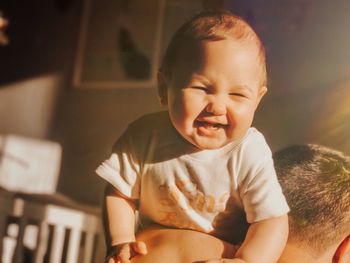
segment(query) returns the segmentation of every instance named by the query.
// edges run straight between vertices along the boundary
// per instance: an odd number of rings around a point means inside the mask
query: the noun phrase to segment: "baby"
[[[97,173],[109,183],[106,189],[105,203],[107,236],[109,247],[107,262],[129,262],[133,256],[147,253],[147,244],[135,240],[135,210],[139,210],[141,227],[147,227],[144,220],[171,228],[182,228],[209,233],[223,240],[233,243],[237,242],[237,233],[246,233],[245,239],[233,257],[232,262],[271,263],[277,261],[287,241],[288,231],[287,213],[289,209],[282,192],[275,173],[271,152],[262,134],[251,126],[256,108],[266,91],[266,76],[265,55],[263,45],[251,27],[240,18],[224,11],[200,13],[182,26],[175,34],[164,56],[158,76],[158,91],[161,103],[167,107],[167,111],[146,115],[133,122],[115,144],[111,157],[98,167]],[[246,220],[250,224],[247,233],[239,227],[242,212],[246,214]]]

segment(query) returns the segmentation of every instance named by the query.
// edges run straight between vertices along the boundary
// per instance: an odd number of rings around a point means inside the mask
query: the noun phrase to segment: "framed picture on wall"
[[[76,88],[121,88],[144,87],[153,87],[156,82],[156,77],[160,55],[160,48],[165,0],[84,0],[84,5],[83,16],[76,60],[73,76],[73,83]]]

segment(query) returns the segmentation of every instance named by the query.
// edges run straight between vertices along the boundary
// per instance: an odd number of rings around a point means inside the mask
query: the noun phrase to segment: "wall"
[[[269,91],[256,118],[256,125],[261,127],[270,142],[273,149],[278,149],[290,144],[308,142],[325,144],[350,153],[350,141],[348,137],[350,130],[350,62],[350,35],[348,29],[350,25],[350,18],[346,12],[350,7],[350,1],[338,1],[336,5],[329,1],[308,1],[302,0],[281,2],[270,0],[268,1],[247,1],[242,9],[242,13],[250,14],[250,18],[262,37],[266,47],[269,73]]]
[[[155,87],[132,89],[97,89],[84,90],[74,89],[71,84],[71,76],[73,68],[81,18],[81,2],[72,0],[67,8],[59,9],[56,3],[70,1],[54,1],[40,0],[29,3],[15,0],[9,4],[13,18],[10,22],[14,34],[11,38],[12,44],[5,52],[0,47],[0,79],[2,84],[11,88],[0,90],[0,104],[15,94],[20,97],[11,108],[10,103],[0,105],[0,116],[10,116],[9,112],[16,112],[24,118],[17,121],[22,127],[10,124],[12,116],[0,122],[1,130],[48,138],[62,143],[63,147],[62,171],[59,181],[58,190],[78,200],[95,205],[100,202],[104,183],[94,173],[95,168],[110,152],[112,144],[125,128],[128,123],[144,113],[161,109],[156,96]],[[255,124],[265,135],[273,150],[277,150],[290,144],[307,142],[320,143],[337,148],[350,154],[350,77],[350,35],[348,31],[350,24],[350,16],[346,13],[350,8],[350,2],[346,0],[339,0],[336,5],[329,1],[296,1],[256,0],[243,2],[235,6],[229,1],[225,3],[253,23],[266,45],[269,70],[269,90],[256,115]],[[197,7],[181,8],[190,1],[178,1],[172,0],[168,6],[164,24],[167,29],[164,38],[164,43],[179,23],[189,15],[191,9]],[[51,92],[38,87],[49,87],[49,85],[39,83],[34,95],[26,91],[27,84],[24,80],[57,74],[61,88],[54,96],[48,95],[48,104],[39,107],[35,101],[46,101],[46,97],[39,94]],[[50,112],[55,109],[53,118],[47,121],[49,115],[41,116],[28,113],[28,103],[32,97],[33,108],[38,107],[40,112]],[[43,127],[40,131],[34,130],[33,125]],[[302,10],[294,9],[302,6]]]
[[[49,136],[52,120],[54,116],[58,93],[62,86],[62,76],[53,73],[47,75],[39,76],[5,85],[2,85],[0,91],[0,133],[4,134],[11,133],[15,133],[19,135],[41,138],[46,138]]]
[[[53,130],[53,136],[63,143],[64,155],[63,153],[62,175],[59,182],[59,189],[63,192],[68,194],[81,201],[92,203],[99,203],[101,196],[104,182],[95,175],[94,171],[102,160],[106,159],[110,153],[112,145],[128,124],[142,114],[148,112],[159,110],[159,104],[156,98],[154,90],[151,87],[146,89],[100,91],[92,90],[80,91],[75,90],[65,94],[61,101],[55,121],[55,126]]]
[[[94,171],[100,161],[110,153],[112,143],[121,133],[128,123],[143,113],[159,110],[160,106],[155,91],[155,87],[129,89],[107,90],[102,89],[80,90],[72,87],[72,78],[82,17],[82,1],[70,1],[58,0],[54,1],[38,0],[31,3],[13,0],[5,3],[0,8],[10,20],[10,25],[6,32],[9,36],[11,42],[9,46],[0,48],[0,133],[12,133],[31,137],[54,140],[62,144],[63,150],[61,173],[58,183],[58,191],[85,203],[96,204],[100,202],[104,182],[95,175]]]

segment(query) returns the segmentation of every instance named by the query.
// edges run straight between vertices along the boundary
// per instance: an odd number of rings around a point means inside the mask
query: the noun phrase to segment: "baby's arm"
[[[255,262],[263,263],[267,263],[276,262],[280,256],[286,244],[288,236],[288,215],[284,215],[279,217],[263,220],[252,224],[249,228],[245,239],[242,245],[236,253],[235,257],[242,260],[242,262],[257,263]]]
[[[105,191],[105,200],[103,215],[107,248],[107,253],[108,263],[121,262],[121,263],[130,262],[129,259],[135,254],[146,254],[147,250],[145,244],[142,242],[137,242],[135,238],[135,203],[132,199],[127,199],[119,195],[116,190],[112,185],[108,184]]]
[[[205,263],[217,263],[222,262],[227,263],[270,263],[277,262],[286,244],[288,236],[288,215],[278,217],[264,220],[252,224],[249,228],[245,239],[243,243],[235,255],[234,259],[230,259],[210,260]]]

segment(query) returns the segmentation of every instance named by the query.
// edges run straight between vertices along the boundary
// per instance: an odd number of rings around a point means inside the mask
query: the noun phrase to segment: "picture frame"
[[[140,88],[153,87],[156,85],[157,73],[160,59],[163,24],[165,4],[165,0],[84,0],[84,4],[81,27],[73,76],[73,86],[76,88],[92,88],[96,89],[113,88]]]

